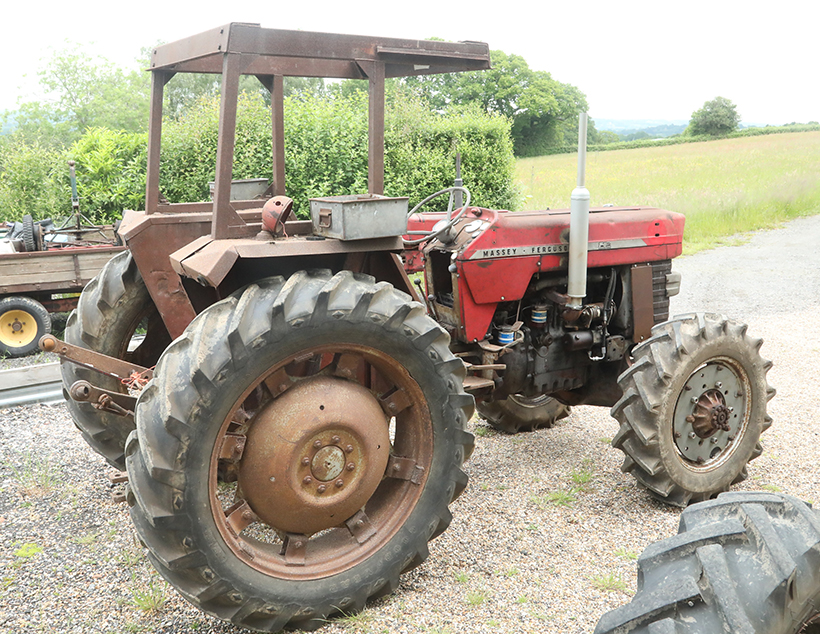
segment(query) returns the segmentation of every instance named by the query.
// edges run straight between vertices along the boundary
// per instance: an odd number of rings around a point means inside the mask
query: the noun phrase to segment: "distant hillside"
[[[634,140],[644,138],[666,138],[683,132],[688,125],[688,121],[678,120],[621,120],[595,119],[595,125],[597,130],[606,130],[614,132],[625,140]]]

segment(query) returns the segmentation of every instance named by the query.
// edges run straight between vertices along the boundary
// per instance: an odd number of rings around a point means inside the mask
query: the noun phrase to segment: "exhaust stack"
[[[586,294],[590,197],[588,190],[584,187],[585,179],[585,173],[587,126],[588,117],[587,113],[581,113],[579,120],[579,139],[577,185],[571,194],[568,275],[568,295],[570,299],[568,306],[572,308],[581,308]]]

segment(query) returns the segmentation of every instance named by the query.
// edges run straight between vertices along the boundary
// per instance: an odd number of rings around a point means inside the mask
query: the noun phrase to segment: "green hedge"
[[[509,120],[470,109],[448,115],[436,115],[422,104],[399,94],[392,96],[386,114],[385,139],[385,194],[410,197],[411,206],[434,191],[453,184],[456,152],[461,152],[463,179],[477,205],[514,209],[517,205]],[[96,128],[87,130],[69,150],[58,150],[4,139],[0,161],[0,219],[14,220],[29,212],[35,219],[66,215],[71,212],[67,159],[76,160],[81,211],[99,223],[118,218],[123,209],[141,209],[144,205],[147,135]],[[286,189],[300,217],[307,217],[309,197],[367,193],[367,96],[355,93],[345,97],[294,96],[285,101]],[[209,182],[214,181],[218,130],[219,99],[204,99],[179,119],[164,122],[160,178],[161,193],[172,203],[209,200]],[[272,172],[270,109],[259,96],[242,94],[239,101],[233,175],[234,179],[270,177]]]

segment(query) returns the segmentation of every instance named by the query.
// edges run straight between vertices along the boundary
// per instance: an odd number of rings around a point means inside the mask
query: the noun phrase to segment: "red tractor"
[[[742,324],[714,315],[692,315],[667,321],[669,296],[679,287],[669,261],[680,253],[684,218],[677,213],[647,208],[588,209],[588,195],[580,186],[573,195],[573,211],[506,212],[455,202],[447,213],[408,216],[407,199],[383,197],[384,78],[489,68],[486,44],[384,39],[262,29],[257,25],[233,24],[155,49],[152,59],[152,105],[145,212],[126,212],[120,231],[129,248],[88,285],[68,324],[65,344],[48,337],[41,344],[64,355],[63,376],[75,422],[92,447],[128,474],[127,498],[136,529],[159,573],[202,610],[252,629],[316,628],[334,614],[353,612],[397,587],[399,575],[427,558],[427,542],[448,528],[451,504],[467,484],[462,465],[474,447],[466,428],[475,408],[495,426],[511,433],[550,425],[574,404],[610,405],[622,425],[612,444],[626,452],[625,466],[654,494],[676,505],[709,498],[745,476],[746,463],[760,453],[759,434],[768,426],[766,364]],[[285,195],[282,78],[288,74],[368,79],[370,90],[369,194],[311,200],[311,221],[289,220],[292,201]],[[222,74],[222,107],[213,203],[162,203],[158,186],[163,86],[178,71]],[[230,191],[238,82],[241,73],[254,74],[272,91],[273,183],[259,200],[232,200]],[[404,267],[424,271],[424,292],[418,298]],[[131,338],[141,325],[146,336]]]

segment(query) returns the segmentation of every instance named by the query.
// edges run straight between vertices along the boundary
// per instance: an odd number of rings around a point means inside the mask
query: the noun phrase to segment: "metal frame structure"
[[[240,75],[255,75],[271,93],[271,110],[273,165],[271,195],[285,195],[283,81],[285,76],[360,79],[369,81],[369,155],[368,194],[382,194],[384,187],[384,88],[386,78],[490,69],[489,47],[486,43],[412,40],[260,28],[259,24],[232,23],[154,49],[151,62],[152,83],[146,192],[146,215],[162,211],[207,211],[210,203],[179,206],[160,203],[159,180],[163,93],[165,84],[178,72],[219,74],[222,78],[219,129],[211,238],[218,239],[246,236],[249,228],[236,211],[258,206],[258,201],[230,201],[239,81]]]

